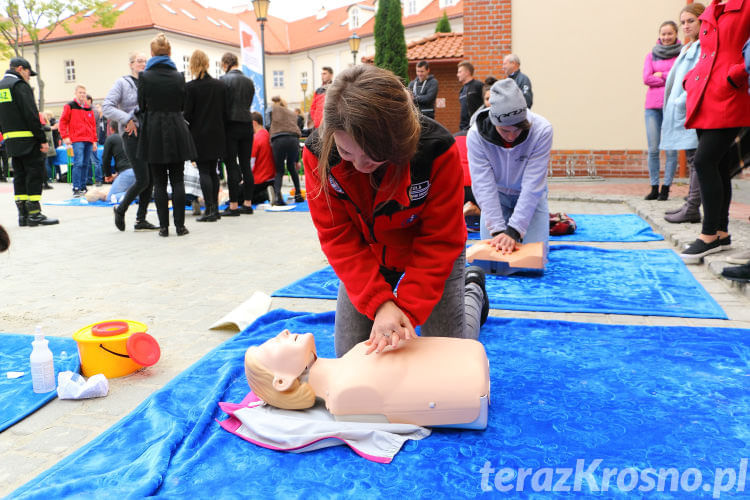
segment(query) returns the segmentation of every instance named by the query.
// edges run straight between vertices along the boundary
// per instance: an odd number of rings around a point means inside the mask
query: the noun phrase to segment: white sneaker
[[[750,263],[750,250],[746,250],[738,253],[736,253],[727,257],[727,262],[738,265],[744,265]]]

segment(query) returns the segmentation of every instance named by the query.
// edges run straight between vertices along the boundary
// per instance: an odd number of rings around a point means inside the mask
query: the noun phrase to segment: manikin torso
[[[473,340],[438,337],[422,337],[403,343],[395,351],[366,355],[367,345],[360,343],[339,359],[318,359],[310,366],[308,380],[316,395],[324,400],[328,409],[337,419],[352,421],[371,421],[414,424],[424,426],[451,425],[475,422],[489,400],[489,365],[483,345]]]

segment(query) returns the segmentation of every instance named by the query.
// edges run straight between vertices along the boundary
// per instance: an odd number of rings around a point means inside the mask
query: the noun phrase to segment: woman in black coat
[[[159,236],[168,236],[169,217],[167,191],[167,177],[171,183],[173,196],[173,217],[178,237],[189,233],[184,224],[185,212],[185,195],[183,169],[185,160],[194,160],[197,156],[194,144],[182,114],[185,100],[185,83],[183,75],[178,71],[170,58],[172,46],[162,32],[151,41],[151,57],[138,80],[138,99],[141,127],[137,157],[148,162],[154,181],[154,197],[160,225]]]
[[[219,179],[217,169],[218,160],[224,157],[226,148],[225,124],[227,119],[227,89],[225,83],[213,78],[208,74],[209,60],[206,54],[200,50],[194,50],[189,62],[189,69],[195,79],[186,84],[186,96],[184,116],[189,124],[189,128],[197,150],[197,165],[200,175],[200,183],[206,207],[205,214],[196,220],[202,222],[213,222],[219,220],[218,203]]]

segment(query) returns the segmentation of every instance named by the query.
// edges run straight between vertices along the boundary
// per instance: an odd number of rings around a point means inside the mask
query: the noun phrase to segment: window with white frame
[[[355,29],[359,28],[359,10],[357,7],[353,7],[350,11],[349,25],[350,29]]]
[[[455,0],[440,0],[440,8],[453,6],[455,4]]]
[[[184,76],[186,80],[189,78],[189,56],[183,55],[182,59],[183,61],[183,70]]]
[[[274,70],[273,73],[273,87],[276,88],[280,88],[284,87],[284,71],[282,70]]]
[[[75,69],[75,63],[73,59],[64,61],[65,77],[65,82],[73,82],[76,80]]]
[[[416,0],[408,0],[407,7],[407,14],[405,15],[412,15],[416,14],[417,10],[417,4]]]
[[[221,76],[222,72],[221,62],[218,60],[216,61],[215,62],[215,77],[217,78]]]

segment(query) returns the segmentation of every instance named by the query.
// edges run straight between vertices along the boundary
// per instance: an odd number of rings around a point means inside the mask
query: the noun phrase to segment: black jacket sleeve
[[[103,147],[102,158],[102,169],[104,177],[108,177],[112,175],[111,168],[110,166],[113,154],[113,141],[108,138],[105,142]]]

